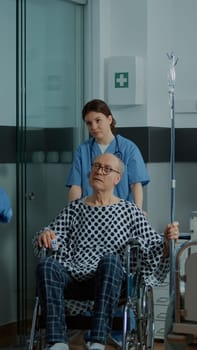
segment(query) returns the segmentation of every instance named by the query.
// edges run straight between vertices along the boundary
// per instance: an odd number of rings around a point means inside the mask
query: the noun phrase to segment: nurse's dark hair
[[[112,131],[115,129],[116,121],[113,116],[111,111],[109,107],[103,100],[97,99],[93,99],[85,104],[82,110],[82,116],[83,120],[85,120],[85,116],[90,112],[98,112],[104,114],[108,118],[110,114],[112,117],[111,129]]]

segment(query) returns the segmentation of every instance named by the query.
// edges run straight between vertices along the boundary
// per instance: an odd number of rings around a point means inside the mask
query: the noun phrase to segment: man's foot
[[[52,345],[48,345],[47,350],[69,350],[68,344],[64,343],[56,343]]]
[[[94,342],[89,342],[88,345],[88,349],[91,350],[104,350],[105,346],[105,345],[100,343]]]

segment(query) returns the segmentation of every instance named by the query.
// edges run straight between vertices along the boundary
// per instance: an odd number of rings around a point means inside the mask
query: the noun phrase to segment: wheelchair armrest
[[[48,256],[51,251],[51,249],[45,247],[41,247],[40,249],[39,247],[40,255],[39,254],[40,258],[44,258]]]
[[[139,250],[140,246],[138,241],[135,239],[130,239],[128,242],[126,250],[126,270],[129,274],[131,271],[135,271],[135,272],[139,271],[140,267],[140,261]]]
[[[41,254],[40,253],[41,257],[42,258],[46,257],[48,253],[48,249],[44,247],[42,247],[40,248]]]

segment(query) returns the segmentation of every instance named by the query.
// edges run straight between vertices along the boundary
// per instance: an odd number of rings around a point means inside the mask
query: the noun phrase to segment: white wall
[[[147,10],[147,57],[147,91],[148,95],[147,102],[148,106],[147,121],[147,125],[160,126],[168,126],[170,122],[169,116],[167,87],[170,62],[165,53],[174,52],[175,56],[179,58],[176,67],[175,102],[175,112],[181,111],[182,114],[176,114],[176,127],[196,127],[197,119],[197,74],[195,74],[196,69],[197,49],[195,43],[195,34],[197,30],[197,23],[196,19],[197,7],[197,2],[193,0],[186,1],[182,0],[169,0],[163,1],[149,0]],[[188,111],[193,112],[189,115]]]
[[[110,19],[110,40],[109,44],[110,50],[109,56],[142,56],[145,60],[147,48],[147,6],[146,1],[142,0],[127,1],[123,0],[121,3],[117,0],[110,0],[111,12],[112,15]],[[121,108],[112,107],[115,117],[119,126],[145,126],[147,122],[146,116],[147,112],[146,110],[147,106],[145,104],[141,106],[129,106]],[[146,75],[145,80],[146,82]],[[146,88],[145,93],[146,95]]]
[[[175,56],[179,58],[176,68],[175,103],[177,100],[177,109],[175,104],[175,110],[183,112],[177,116],[176,125],[180,127],[187,127],[196,126],[197,116],[197,76],[195,73],[195,66],[197,55],[197,50],[195,44],[195,34],[197,30],[197,23],[196,19],[197,3],[195,0],[172,0],[121,0],[92,0],[89,4],[89,13],[92,17],[90,21],[93,29],[92,36],[88,38],[89,42],[88,50],[91,50],[91,60],[88,64],[88,70],[92,65],[92,70],[88,77],[92,88],[87,92],[87,84],[86,87],[86,100],[93,97],[98,96],[105,99],[105,94],[106,72],[104,68],[105,63],[105,59],[111,56],[132,56],[138,55],[144,57],[145,67],[145,93],[146,97],[144,106],[129,106],[118,108],[113,108],[114,113],[120,126],[170,126],[168,102],[168,77],[170,62],[166,53],[174,52]],[[186,112],[189,110],[190,114]]]
[[[197,127],[197,75],[196,71],[197,53],[196,39],[197,25],[196,17],[197,9],[197,2],[194,0],[190,0],[186,2],[183,0],[176,0],[173,8],[173,17],[177,18],[173,24],[174,42],[173,40],[174,49],[179,57],[179,61],[177,64],[177,73],[176,96],[177,101],[176,110],[182,112],[176,115],[176,125],[182,127]]]
[[[168,106],[168,73],[170,65],[170,61],[167,57],[166,53],[171,53],[173,48],[172,39],[172,20],[173,22],[172,13],[172,1],[170,0],[165,1],[161,0],[157,1],[153,0],[147,2],[147,54],[146,52],[147,60],[147,82],[146,86],[147,90],[147,126],[163,126],[170,127],[170,122]]]
[[[147,33],[148,41],[147,50],[148,54],[147,89],[147,124],[153,126],[170,126],[171,121],[169,114],[167,86],[170,62],[165,54],[173,52],[178,59],[176,67],[175,102],[175,127],[182,127],[184,128],[197,126],[197,75],[196,71],[197,51],[195,43],[195,33],[197,30],[197,23],[196,19],[197,9],[197,2],[193,0],[186,1],[182,0],[166,1],[161,0],[159,1],[152,0],[148,2],[148,29]],[[151,179],[151,183],[147,190],[148,206],[148,211],[150,214],[150,218],[157,228],[161,230],[166,220],[169,220],[171,199],[170,194],[170,169],[168,164],[151,164],[148,166]],[[189,227],[189,219],[192,210],[196,210],[197,204],[197,190],[195,184],[196,181],[197,163],[176,163],[175,168],[176,187],[175,194],[175,216],[180,223],[181,232],[188,231]]]
[[[107,76],[105,68],[105,60],[111,56],[129,56],[138,55],[144,57],[145,67],[145,103],[141,106],[111,107],[117,122],[117,126],[145,126],[172,127],[169,112],[168,77],[170,62],[166,54],[173,52],[179,58],[176,68],[175,101],[175,112],[182,112],[175,114],[175,127],[196,127],[197,119],[197,76],[196,72],[197,52],[196,42],[197,22],[197,2],[193,0],[100,0],[92,0],[88,6],[99,21],[92,21],[93,32],[96,39],[89,42],[92,52],[97,52],[98,55],[93,54],[94,60],[89,62],[95,74],[89,74],[86,89],[86,100],[96,97],[105,98],[105,87]],[[158,230],[162,230],[165,223],[170,220],[170,206],[171,202],[170,193],[170,163],[152,163],[148,165],[151,181],[145,191],[145,205],[152,223]],[[178,163],[176,167],[176,218],[181,222],[181,231],[187,231],[191,211],[197,209],[197,192],[195,184],[195,176],[197,169],[196,163]],[[91,83],[91,89],[87,89]],[[185,194],[188,194],[185,202]]]

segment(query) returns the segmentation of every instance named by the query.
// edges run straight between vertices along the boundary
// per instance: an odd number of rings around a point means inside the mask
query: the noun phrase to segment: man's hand
[[[56,235],[55,235],[54,231],[50,230],[46,230],[44,231],[39,235],[38,240],[38,244],[40,248],[44,246],[45,248],[49,248],[50,250],[51,246],[51,241],[54,239],[56,239]]]
[[[168,224],[164,232],[165,241],[164,245],[163,256],[164,258],[169,257],[169,244],[170,240],[174,240],[176,241],[179,237],[179,223],[177,222],[173,222],[172,224]]]
[[[172,240],[177,240],[179,237],[179,223],[177,222],[173,222],[172,224],[168,224],[164,232],[165,238],[167,241]]]

